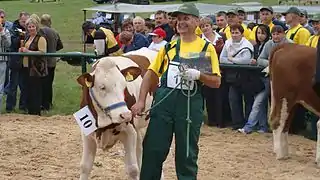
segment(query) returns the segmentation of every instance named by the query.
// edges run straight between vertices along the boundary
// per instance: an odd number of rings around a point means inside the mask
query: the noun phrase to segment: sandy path
[[[72,116],[56,116],[48,118],[19,115],[1,115],[0,120],[0,180],[34,180],[69,180],[78,179],[79,165],[82,149],[80,131],[75,121]],[[276,161],[272,149],[272,139],[271,134],[261,135],[257,134],[245,135],[233,132],[227,129],[220,129],[203,127],[200,142],[199,173],[198,180],[229,180],[233,179],[260,180],[286,179],[295,180],[313,180],[320,179],[320,170],[316,168],[314,163],[315,151],[315,142],[296,136],[289,137],[291,159],[284,161]],[[91,178],[97,180],[107,179],[114,180],[119,180],[126,179],[123,160],[123,156],[117,154],[122,147],[119,143],[109,152],[98,151],[97,156]],[[175,179],[174,162],[174,155],[171,150],[164,167],[166,180],[170,180]]]

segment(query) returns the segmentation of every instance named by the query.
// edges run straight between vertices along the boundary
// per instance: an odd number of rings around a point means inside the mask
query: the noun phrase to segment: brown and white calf
[[[130,109],[138,97],[142,80],[143,73],[151,62],[146,56],[136,55],[125,55],[127,56],[107,57],[100,59],[94,64],[92,72],[81,75],[77,80],[82,87],[82,96],[81,107],[88,106],[96,120],[98,129],[93,133],[87,136],[82,133],[83,147],[83,151],[80,166],[80,180],[88,180],[92,169],[97,149],[98,148],[105,150],[112,148],[118,141],[122,142],[124,146],[125,156],[125,162],[126,170],[130,180],[138,180],[141,166],[142,156],[142,144],[144,133],[149,121],[149,116],[145,115],[137,118],[132,117]],[[152,96],[148,95],[145,108],[147,109],[151,107],[152,100]],[[156,54],[152,55],[154,59]]]
[[[294,115],[296,105],[300,104],[320,117],[320,99],[312,88],[316,65],[316,49],[310,47],[293,44],[284,44],[276,47],[271,54],[269,68],[271,88],[271,105],[269,122],[273,132],[274,151],[277,159],[285,159],[289,157],[288,152],[288,131]],[[320,121],[317,121],[317,127],[318,131],[317,138],[316,162],[320,167]]]

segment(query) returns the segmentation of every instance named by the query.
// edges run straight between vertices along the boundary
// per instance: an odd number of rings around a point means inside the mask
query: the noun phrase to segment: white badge
[[[181,89],[181,86],[180,84],[177,88],[176,86],[181,82],[181,77],[179,76],[180,72],[178,67],[180,63],[178,62],[170,62],[168,67],[167,80],[167,87],[171,88],[175,88],[176,87],[177,89]],[[191,81],[190,86],[190,90],[193,90],[195,81]],[[188,86],[185,84],[183,84],[182,87],[182,89],[187,90],[188,90]]]
[[[75,118],[81,130],[85,135],[86,136],[90,135],[90,134],[96,130],[97,130],[96,123],[96,121],[87,105],[72,115],[75,117]]]

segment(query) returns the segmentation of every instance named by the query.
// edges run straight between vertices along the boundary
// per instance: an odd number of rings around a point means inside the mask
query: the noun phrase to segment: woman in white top
[[[201,38],[213,44],[217,53],[218,57],[219,57],[220,54],[224,45],[224,42],[222,36],[218,33],[213,30],[213,24],[212,20],[208,17],[205,17],[200,20],[200,26],[202,33]]]

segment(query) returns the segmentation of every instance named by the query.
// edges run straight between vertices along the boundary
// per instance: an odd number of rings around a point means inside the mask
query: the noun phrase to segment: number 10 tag
[[[81,130],[85,135],[86,136],[90,135],[90,134],[96,130],[97,130],[96,123],[96,121],[87,105],[72,115],[75,117],[75,118]]]

